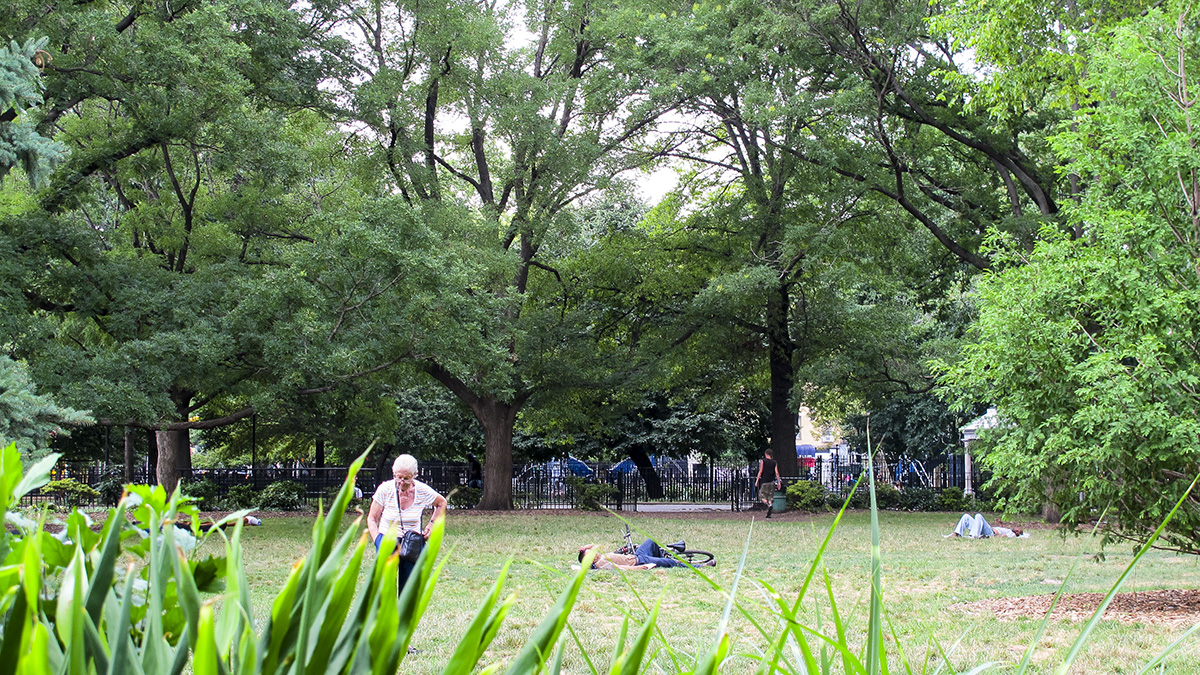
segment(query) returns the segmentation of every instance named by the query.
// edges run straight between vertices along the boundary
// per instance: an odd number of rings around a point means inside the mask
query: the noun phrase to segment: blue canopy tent
[[[637,466],[632,459],[626,458],[609,469],[610,473],[621,474],[630,473],[637,470]]]
[[[594,473],[592,469],[583,461],[573,457],[569,456],[567,457],[566,464],[571,473],[577,476],[586,477],[592,476]]]
[[[805,470],[814,468],[816,461],[816,447],[810,444],[799,444],[795,445],[797,449],[798,467]]]

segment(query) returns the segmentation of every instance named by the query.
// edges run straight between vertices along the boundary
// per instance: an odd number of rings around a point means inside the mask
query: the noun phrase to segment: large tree
[[[697,194],[697,212],[685,220],[698,237],[693,244],[704,248],[717,232],[724,263],[696,299],[711,310],[696,328],[699,334],[750,333],[732,344],[750,343],[768,372],[772,447],[783,475],[798,475],[794,440],[797,432],[796,369],[814,354],[813,320],[824,307],[811,303],[819,293],[815,278],[825,244],[836,235],[837,228],[855,215],[857,196],[851,191],[826,191],[819,185],[819,174],[791,150],[809,138],[830,105],[820,88],[829,68],[801,44],[784,49],[775,46],[795,39],[790,22],[771,6],[739,1],[729,5],[699,3],[669,15],[648,7],[644,15],[642,66],[660,85],[677,88],[684,97],[681,109],[687,121],[680,124],[671,154],[700,168],[689,184]]]
[[[45,103],[37,112],[37,130],[63,143],[71,152],[35,202],[7,214],[0,228],[6,246],[15,253],[5,268],[5,343],[15,354],[28,356],[35,379],[68,402],[93,409],[104,422],[159,430],[159,480],[170,486],[189,465],[187,431],[242,418],[254,412],[248,406],[205,420],[201,413],[207,405],[264,379],[263,338],[280,314],[242,311],[253,300],[277,296],[271,276],[289,247],[312,239],[302,231],[327,190],[310,149],[335,133],[288,114],[316,100],[317,72],[303,53],[312,31],[283,3],[217,2],[164,5],[62,4],[10,3],[0,20],[1,32],[17,37],[40,32],[48,37],[54,59],[44,58]]]
[[[982,279],[977,290],[980,313],[973,343],[950,368],[948,378],[966,398],[988,396],[996,402],[1003,422],[993,433],[987,463],[1018,505],[1035,504],[1046,498],[1061,509],[1064,523],[1077,526],[1106,512],[1102,525],[1108,536],[1145,541],[1200,472],[1200,427],[1196,414],[1200,362],[1196,318],[1200,303],[1200,175],[1193,78],[1200,69],[1200,43],[1189,5],[1167,3],[1106,32],[1074,35],[1087,50],[1086,73],[1078,92],[1087,95],[1071,123],[1052,141],[1064,162],[1069,162],[1085,189],[1068,210],[1071,227],[1066,232],[1048,231],[1032,251],[1000,237],[994,243],[1004,270]],[[1200,502],[1193,495],[1169,525],[1159,546],[1200,554]]]
[[[566,2],[497,3],[449,2],[431,4],[402,2],[346,4],[346,26],[358,30],[357,48],[343,86],[349,111],[377,142],[376,155],[397,193],[414,209],[442,212],[458,202],[472,205],[475,215],[458,214],[444,231],[446,249],[460,252],[463,262],[451,274],[458,284],[438,304],[438,313],[425,316],[412,358],[470,408],[484,430],[486,453],[482,509],[511,508],[512,436],[518,413],[529,401],[561,384],[552,371],[561,344],[581,337],[562,313],[527,307],[527,295],[539,276],[556,283],[556,247],[562,238],[566,210],[579,199],[612,183],[616,175],[645,163],[647,154],[637,147],[666,106],[645,90],[639,74],[626,70],[611,40],[620,27],[611,11],[616,3]]]

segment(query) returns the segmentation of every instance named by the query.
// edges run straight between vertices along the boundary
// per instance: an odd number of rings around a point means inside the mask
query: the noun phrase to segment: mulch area
[[[1104,619],[1127,623],[1153,624],[1174,627],[1188,627],[1200,622],[1200,589],[1170,589],[1154,591],[1119,593],[1105,610]],[[993,616],[1002,621],[1013,621],[1019,618],[1042,619],[1051,606],[1053,594],[1026,597],[989,599],[966,603],[957,603],[950,606],[971,616]],[[1090,619],[1105,596],[1099,593],[1065,594],[1054,609],[1053,618],[1080,621]]]

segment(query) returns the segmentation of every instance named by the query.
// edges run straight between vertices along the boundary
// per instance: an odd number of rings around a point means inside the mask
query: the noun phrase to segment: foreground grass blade
[[[4,633],[0,643],[0,675],[16,675],[21,662],[22,646],[26,636],[26,627],[32,623],[28,611],[28,605],[24,593],[17,592],[4,625]]]
[[[793,605],[793,614],[797,614],[801,603],[817,570],[823,568],[821,562],[836,530],[844,516],[850,502],[862,481],[863,476],[860,474],[843,503],[811,563],[804,581]]]
[[[1165,658],[1177,650],[1186,640],[1200,629],[1200,624],[1195,624],[1176,640],[1165,648],[1151,661],[1138,671],[1138,675],[1144,675],[1156,666],[1160,666]]]
[[[1172,519],[1191,494],[1200,479],[1199,475],[1190,485],[1163,521],[1130,562],[1100,604],[1075,641],[1064,660],[1055,671],[1056,675],[1062,675],[1068,672],[1107,608],[1135,566],[1150,549]]]
[[[192,664],[193,675],[226,675],[226,671],[219,656],[215,635],[215,619],[212,604],[205,603],[199,611],[196,644]]]
[[[871,528],[871,589],[867,646],[867,671],[872,675],[886,671],[883,640],[882,621],[882,560],[879,524],[874,473],[874,461],[870,425],[870,414],[866,418],[867,455],[869,459],[867,473],[870,504]]]
[[[341,574],[333,581],[325,595],[324,603],[314,618],[310,630],[308,653],[304,655],[305,662],[311,667],[322,669],[328,666],[338,633],[342,627],[353,600],[367,544],[367,535],[359,534],[358,543],[348,561],[342,561],[341,557],[331,558],[331,562],[337,562],[342,566]],[[358,531],[359,520],[356,519],[346,534],[351,535]],[[340,544],[335,550],[342,550]]]
[[[443,675],[468,675],[472,672],[497,632],[501,623],[507,615],[515,601],[515,596],[510,594],[501,604],[499,599],[512,562],[511,557],[503,567],[496,581],[480,606],[443,671]]]
[[[729,653],[730,645],[727,630],[729,620],[737,595],[737,588],[740,582],[748,553],[753,529],[753,521],[748,529],[738,570],[735,575],[718,626],[716,645],[698,662],[694,672],[698,675],[708,675],[715,674],[720,665]]]
[[[1026,650],[1016,671],[1017,675],[1021,675],[1027,671],[1031,663],[1034,652],[1050,624],[1053,613],[1062,597],[1084,554],[1082,549],[1074,560],[1063,581],[1054,595],[1044,618],[1039,624],[1038,629]],[[1094,538],[1108,511],[1107,507],[1100,515],[1090,535]]]
[[[570,585],[561,593],[557,602],[531,636],[505,673],[509,675],[527,675],[541,671],[550,655],[550,650],[557,642],[577,597],[588,570],[586,557],[585,564],[574,577]]]
[[[619,658],[615,659],[608,675],[637,675],[641,669],[641,663],[644,657],[651,638],[654,634],[657,626],[657,619],[661,604],[661,597],[642,626],[632,644]]]

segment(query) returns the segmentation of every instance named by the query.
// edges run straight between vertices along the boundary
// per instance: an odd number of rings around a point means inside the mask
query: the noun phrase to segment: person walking
[[[467,486],[471,488],[480,489],[483,487],[482,472],[482,468],[481,464],[473,453],[467,453],[466,457],[468,462]]]
[[[769,448],[765,450],[764,457],[760,462],[759,470],[756,479],[756,487],[759,499],[766,507],[766,518],[771,518],[772,502],[775,490],[781,486],[781,479],[777,464],[773,458],[772,450]]]
[[[408,530],[420,532],[427,540],[434,522],[445,517],[448,501],[430,486],[416,479],[419,464],[412,455],[402,454],[393,462],[393,480],[382,483],[375,491],[367,519],[368,532],[378,552],[385,534],[394,524],[397,529],[397,542]],[[415,566],[415,562],[399,560],[397,594],[401,592]],[[428,524],[422,527],[422,514],[427,507],[434,510]]]

